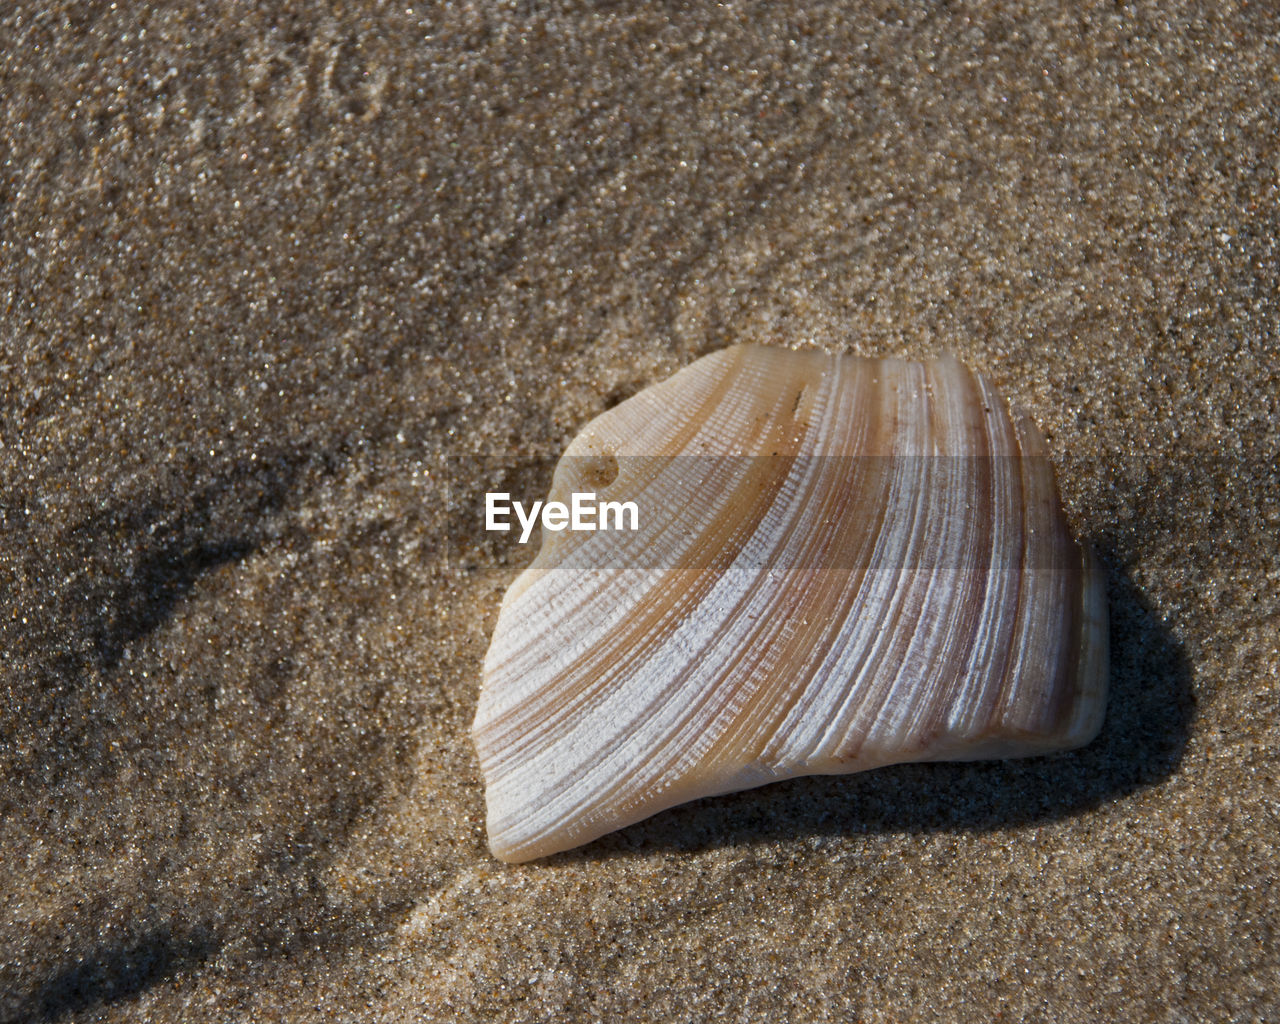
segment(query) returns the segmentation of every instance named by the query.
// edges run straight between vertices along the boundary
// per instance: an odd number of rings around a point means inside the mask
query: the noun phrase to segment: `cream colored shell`
[[[741,345],[712,354],[596,418],[573,440],[556,469],[550,500],[566,501],[574,491],[637,503],[640,530],[545,533],[537,560],[509,587],[487,655],[473,733],[485,781],[490,849],[502,860],[523,861],[571,848],[684,801],[801,775],[855,772],[896,762],[1001,758],[1068,749],[1088,742],[1099,729],[1105,703],[1107,627],[1103,583],[1090,554],[1069,535],[1041,434],[1026,416],[1013,416],[990,382],[950,357],[919,364]]]

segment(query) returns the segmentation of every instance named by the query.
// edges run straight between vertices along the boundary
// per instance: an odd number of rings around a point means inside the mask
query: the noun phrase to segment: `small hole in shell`
[[[617,478],[619,471],[618,459],[613,455],[608,453],[604,453],[584,459],[581,468],[582,480],[584,485],[593,490],[601,490],[609,486]]]

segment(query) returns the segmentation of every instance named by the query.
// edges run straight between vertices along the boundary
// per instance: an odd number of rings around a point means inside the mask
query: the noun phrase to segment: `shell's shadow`
[[[1194,712],[1190,670],[1183,648],[1115,560],[1103,552],[1103,564],[1107,566],[1111,635],[1110,693],[1103,730],[1092,744],[1079,750],[1051,756],[993,762],[906,764],[853,775],[800,778],[740,793],[693,801],[560,856],[569,859],[600,859],[645,850],[689,851],[791,837],[889,832],[922,833],[951,830],[987,830],[1032,824],[1068,817],[1169,777],[1178,768]]]

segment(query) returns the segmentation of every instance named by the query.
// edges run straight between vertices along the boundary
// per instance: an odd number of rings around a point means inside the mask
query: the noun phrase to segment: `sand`
[[[1280,17],[1269,3],[596,5],[36,4],[21,0],[0,10],[0,396],[0,1020],[707,1021],[1273,1020],[1280,1017],[1276,750],[1280,735],[1280,339]],[[681,807],[568,854],[512,868],[486,852],[481,785],[468,733],[497,602],[532,552],[482,528],[487,489],[541,496],[551,460],[588,418],[704,353],[740,340],[913,358],[949,350],[993,378],[1049,435],[1069,516],[1106,564],[1113,633],[1112,703],[1102,737],[1085,751],[1027,761],[895,768],[848,778],[806,779]]]

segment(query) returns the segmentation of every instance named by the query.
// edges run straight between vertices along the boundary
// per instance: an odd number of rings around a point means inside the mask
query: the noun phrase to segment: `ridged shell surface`
[[[1091,554],[1069,534],[1042,437],[1028,417],[1013,414],[990,382],[949,357],[921,364],[741,345],[714,353],[591,421],[570,445],[557,467],[549,499],[569,503],[574,492],[636,505],[638,529],[546,532],[538,556],[504,597],[487,657],[473,733],[485,782],[489,841],[497,858],[520,862],[571,848],[679,803],[799,775],[855,772],[896,762],[1001,758],[1067,749],[1087,743],[1099,730],[1105,701],[1107,638],[1105,596]]]

